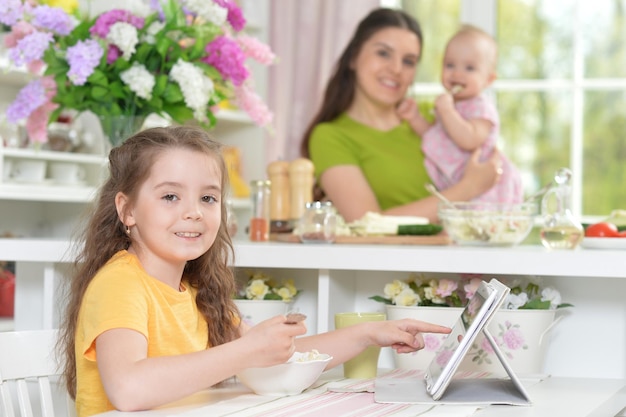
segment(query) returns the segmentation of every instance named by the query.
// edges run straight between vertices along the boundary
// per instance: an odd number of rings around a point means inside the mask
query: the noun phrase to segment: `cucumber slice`
[[[397,235],[434,235],[440,233],[443,229],[442,225],[434,224],[416,224],[412,225],[398,225]]]

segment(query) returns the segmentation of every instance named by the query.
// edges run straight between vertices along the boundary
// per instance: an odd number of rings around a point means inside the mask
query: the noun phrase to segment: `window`
[[[612,209],[626,208],[626,35],[626,0],[393,0],[385,0],[382,5],[392,7],[401,7],[418,18],[424,30],[425,46],[413,93],[419,99],[430,99],[440,92],[439,73],[445,43],[461,22],[475,24],[493,34],[499,45],[498,79],[492,87],[501,117],[501,147],[523,173],[526,194],[532,193],[551,180],[556,170],[563,166],[571,168],[574,174],[573,201],[574,214],[605,217]]]

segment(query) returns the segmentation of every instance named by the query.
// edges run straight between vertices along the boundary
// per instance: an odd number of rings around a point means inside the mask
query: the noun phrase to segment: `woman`
[[[400,10],[381,8],[374,10],[363,19],[339,60],[333,75],[328,83],[321,108],[305,133],[301,149],[303,155],[310,158],[315,165],[317,185],[347,221],[356,220],[369,211],[392,215],[410,215],[427,217],[431,221],[437,221],[437,199],[429,195],[424,186],[430,181],[424,166],[424,158],[421,148],[421,140],[397,112],[414,78],[423,43],[421,29],[417,21]],[[468,201],[490,189],[498,180],[500,159],[497,153],[484,163],[479,162],[480,153],[476,152],[468,164],[462,180],[442,193],[451,201]]]

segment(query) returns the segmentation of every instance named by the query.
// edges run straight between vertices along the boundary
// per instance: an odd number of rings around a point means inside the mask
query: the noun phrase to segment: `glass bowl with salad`
[[[458,245],[475,246],[513,246],[519,244],[528,236],[534,225],[534,218],[538,213],[536,203],[521,203],[517,204],[499,203],[465,202],[453,202],[449,203],[441,202],[438,208],[438,215],[444,229],[452,241]]]

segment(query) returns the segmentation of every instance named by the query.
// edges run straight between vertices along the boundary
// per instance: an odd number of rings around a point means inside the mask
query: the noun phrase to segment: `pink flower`
[[[443,368],[448,362],[453,352],[450,350],[445,350],[441,352],[436,356],[436,362],[439,366]]]
[[[441,279],[436,290],[436,294],[442,298],[450,296],[458,288],[458,284],[456,281],[447,279]]]
[[[59,106],[51,101],[56,94],[56,84],[52,76],[41,77],[41,84],[45,90],[45,102],[34,110],[27,118],[26,123],[26,130],[31,140],[36,143],[43,143],[47,142],[47,125],[50,114]]]
[[[441,341],[439,337],[433,334],[428,333],[423,335],[423,337],[425,345],[424,349],[427,351],[437,351],[441,344]]]
[[[218,36],[213,41],[206,45],[205,50],[207,56],[201,59],[202,61],[216,68],[225,79],[230,79],[235,86],[241,86],[248,77],[249,73],[244,64],[246,57],[238,43],[226,36]]]
[[[523,347],[525,342],[523,334],[518,328],[510,328],[504,332],[502,336],[504,345],[511,350],[515,350],[519,349]]]
[[[237,38],[237,41],[246,56],[254,59],[264,65],[269,65],[273,63],[276,57],[277,56],[273,53],[268,45],[261,42],[257,39],[246,35],[242,35]]]
[[[481,346],[481,347],[485,352],[490,353],[494,353],[493,348],[491,344],[485,337],[482,341]]]
[[[472,278],[469,283],[465,284],[464,286],[464,290],[468,299],[471,299],[474,295],[479,286],[483,279],[479,278]]]
[[[94,24],[90,29],[90,33],[104,39],[106,39],[112,25],[119,22],[125,22],[130,24],[139,29],[143,28],[144,23],[144,19],[136,16],[127,10],[115,9],[101,14],[96,20]]]
[[[273,115],[260,97],[245,85],[239,87],[235,87],[235,101],[238,107],[242,109],[249,114],[253,121],[260,126],[265,126],[271,123],[273,118]]]

